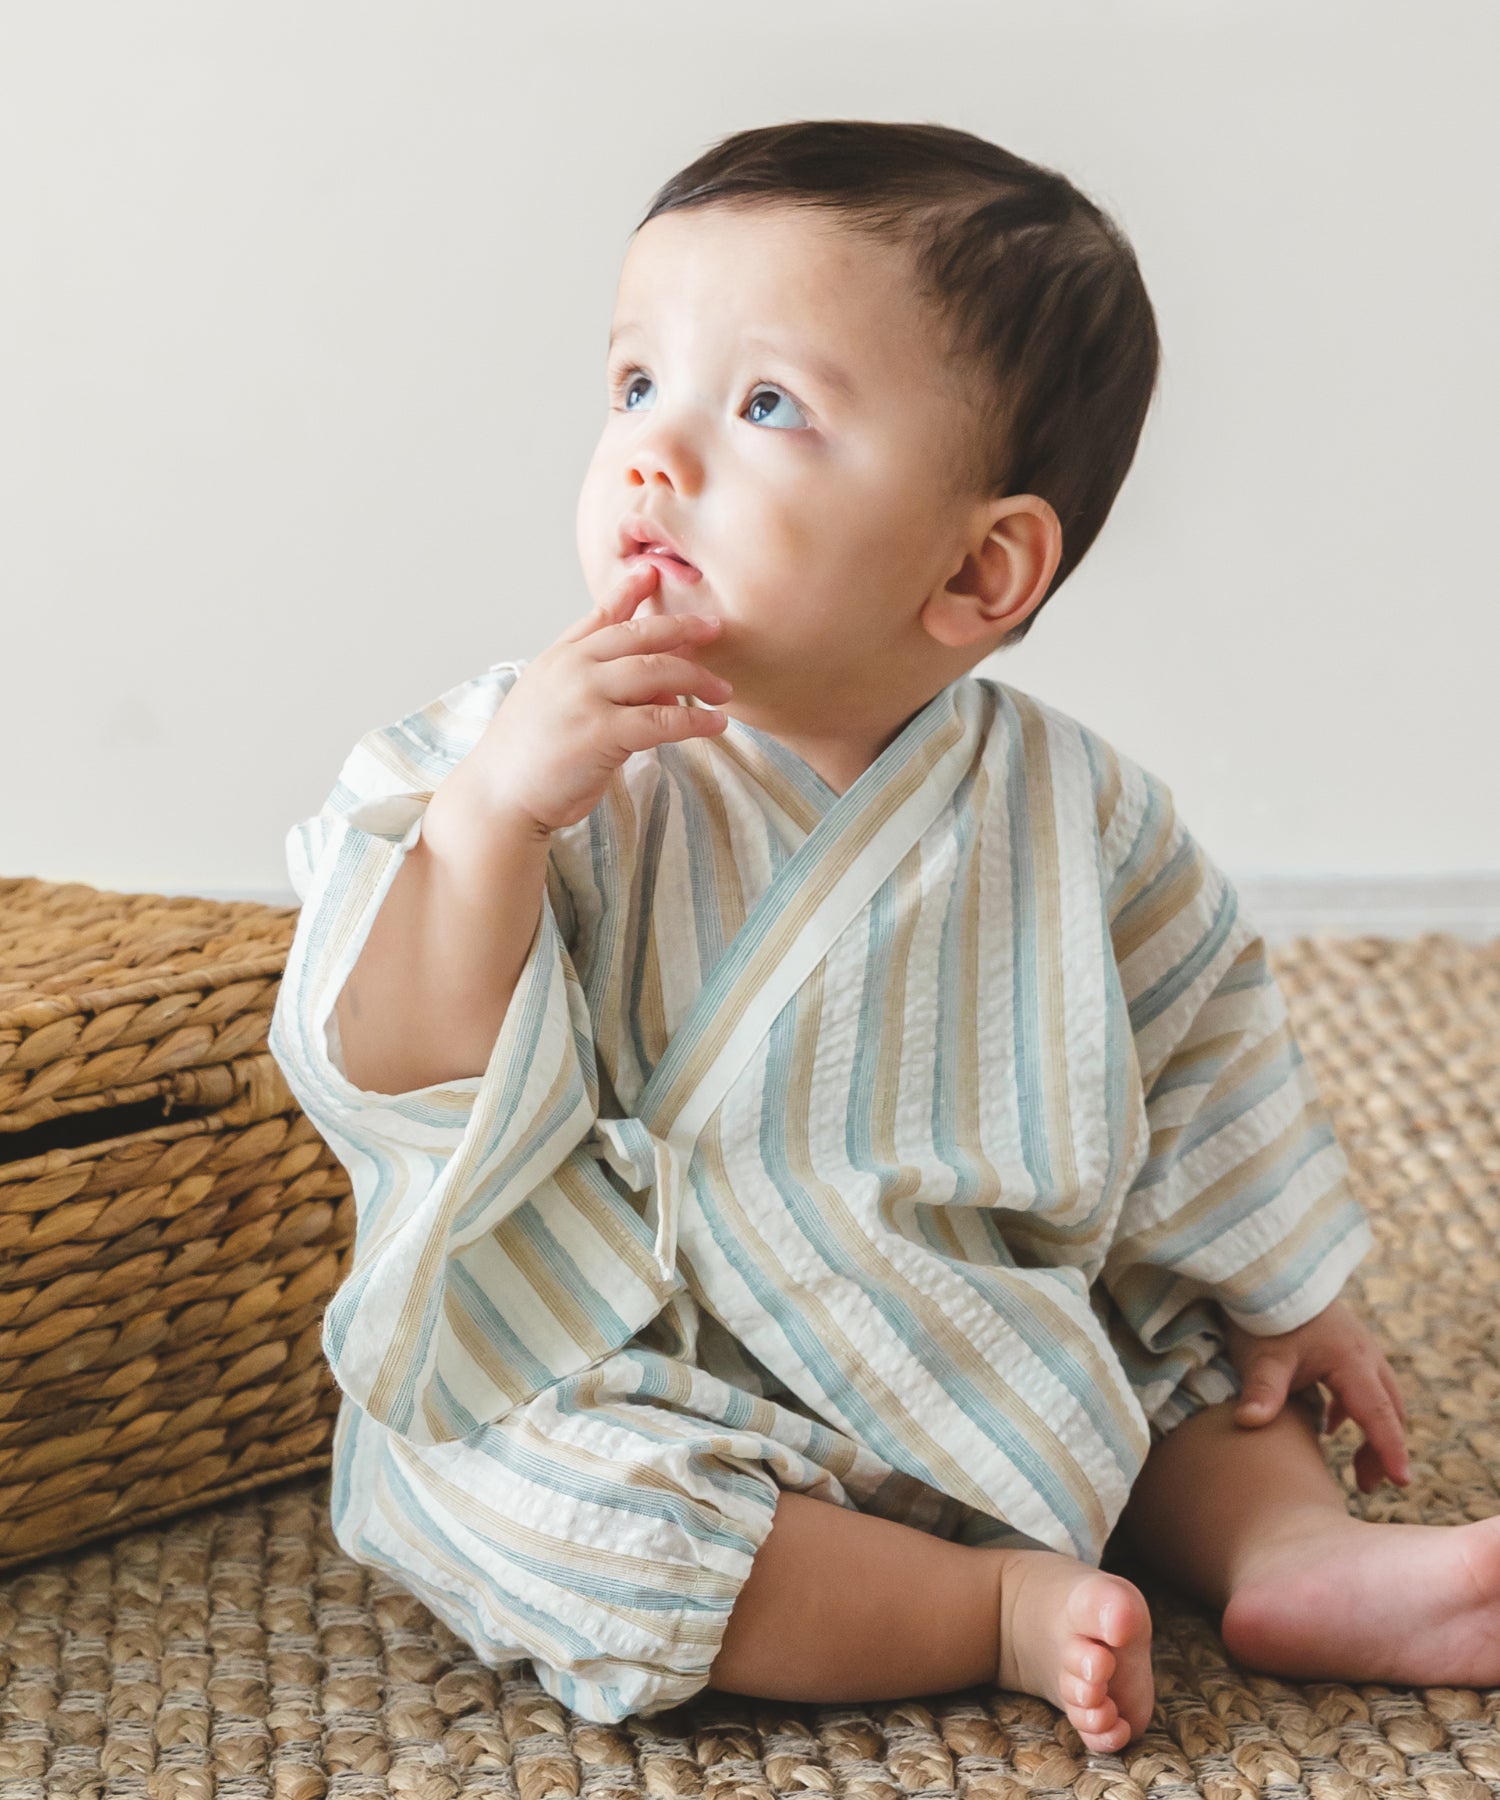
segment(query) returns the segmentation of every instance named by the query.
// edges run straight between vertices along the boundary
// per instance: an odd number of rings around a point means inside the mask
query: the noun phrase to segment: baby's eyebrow
[[[841,366],[824,357],[805,350],[788,350],[765,336],[753,335],[744,340],[750,345],[767,350],[805,368],[827,385],[852,400],[856,393],[854,381]]]

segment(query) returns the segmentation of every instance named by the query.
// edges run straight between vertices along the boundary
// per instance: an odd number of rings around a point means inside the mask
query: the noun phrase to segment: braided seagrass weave
[[[111,891],[26,878],[0,880],[0,1569],[328,1464],[338,1394],[321,1353],[320,1320],[354,1233],[347,1174],[297,1105],[265,1043],[298,909]]]
[[[1500,1691],[1288,1682],[1238,1667],[1205,1611],[1131,1570],[1151,1605],[1157,1710],[1147,1735],[1118,1755],[1088,1754],[1063,1714],[1041,1700],[988,1688],[873,1705],[764,1702],[706,1691],[674,1710],[605,1727],[577,1718],[540,1689],[526,1660],[491,1670],[398,1585],[349,1561],[328,1533],[326,1477],[306,1477],[0,1577],[0,1799],[113,1792],[201,1800],[214,1793],[315,1800],[328,1793],[451,1799],[711,1795],[717,1800],[768,1800],[770,1794],[896,1800],[909,1793],[988,1800],[1071,1793],[1084,1800],[1283,1795],[1303,1800],[1480,1800],[1500,1794]],[[1415,941],[1304,938],[1270,952],[1301,1043],[1373,1221],[1377,1244],[1343,1295],[1374,1327],[1397,1373],[1408,1409],[1411,1487],[1359,1494],[1350,1465],[1361,1431],[1349,1420],[1323,1446],[1359,1517],[1451,1525],[1500,1513],[1500,1253],[1500,939],[1483,945],[1431,934]]]

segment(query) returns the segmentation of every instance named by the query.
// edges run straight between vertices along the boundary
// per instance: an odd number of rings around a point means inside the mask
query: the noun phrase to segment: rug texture
[[[1157,1709],[1147,1735],[1118,1754],[1088,1754],[1063,1714],[1043,1701],[987,1687],[905,1701],[838,1705],[768,1702],[706,1691],[670,1712],[601,1727],[568,1712],[539,1688],[529,1661],[490,1669],[400,1587],[346,1558],[328,1532],[325,1473],[28,1567],[0,1581],[0,1800],[80,1795],[315,1800],[322,1796],[515,1797],[646,1795],[761,1800],[770,1795],[1000,1799],[1069,1793],[1091,1800],[1198,1793],[1228,1800],[1271,1794],[1326,1800],[1477,1800],[1500,1795],[1500,1691],[1284,1681],[1236,1664],[1204,1609],[1132,1570],[1151,1605]],[[1479,943],[1431,934],[1414,940],[1302,937],[1270,951],[1297,1033],[1374,1224],[1377,1244],[1342,1296],[1371,1324],[1395,1370],[1406,1402],[1413,1482],[1360,1495],[1350,1465],[1363,1433],[1349,1420],[1322,1443],[1356,1517],[1451,1526],[1500,1514],[1500,939]]]

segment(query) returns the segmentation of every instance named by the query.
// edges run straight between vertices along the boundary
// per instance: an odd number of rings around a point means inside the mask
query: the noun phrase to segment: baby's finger
[[[1394,1373],[1383,1359],[1379,1371],[1382,1382],[1391,1397],[1398,1421],[1397,1430],[1400,1455],[1397,1468],[1392,1471],[1392,1479],[1400,1485],[1408,1483],[1411,1478],[1409,1453],[1405,1445],[1406,1409]]]
[[[640,559],[631,563],[600,603],[566,629],[559,638],[559,642],[575,642],[608,625],[628,619],[653,588],[659,585],[660,573],[658,565],[650,559]]]
[[[630,753],[656,747],[665,742],[677,742],[695,736],[713,735],[727,728],[730,716],[712,707],[652,703],[621,707],[613,720],[613,728],[621,743]]]
[[[732,683],[686,656],[657,652],[601,662],[597,678],[601,691],[615,704],[672,704],[677,696],[687,694],[724,700],[732,693]]]
[[[1340,1394],[1348,1413],[1363,1429],[1374,1454],[1393,1482],[1404,1483],[1410,1479],[1410,1469],[1404,1442],[1404,1435],[1397,1408],[1380,1377],[1376,1365],[1362,1361],[1324,1374],[1323,1379]]]
[[[1294,1364],[1269,1352],[1261,1352],[1241,1378],[1241,1393],[1235,1415],[1237,1423],[1262,1426],[1278,1416],[1285,1402],[1295,1371]]]
[[[1382,1359],[1379,1372],[1383,1383],[1390,1394],[1398,1416],[1404,1425],[1408,1419],[1403,1398],[1394,1373],[1388,1362]]]
[[[642,615],[606,623],[589,637],[585,652],[601,663],[671,649],[686,642],[706,647],[716,640],[721,621],[713,615],[663,613]]]
[[[1386,1471],[1379,1455],[1372,1443],[1367,1440],[1356,1449],[1353,1461],[1356,1484],[1360,1492],[1366,1494],[1374,1492],[1386,1477]]]

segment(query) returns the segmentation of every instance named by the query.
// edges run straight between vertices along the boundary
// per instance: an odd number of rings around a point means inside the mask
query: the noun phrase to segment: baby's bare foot
[[[1222,1616],[1220,1632],[1232,1655],[1259,1671],[1305,1679],[1477,1687],[1500,1686],[1500,1516],[1455,1527],[1363,1521],[1329,1508],[1312,1508],[1288,1518],[1275,1537],[1247,1558]]]
[[[1045,1550],[1009,1550],[1001,1578],[1000,1687],[1040,1696],[1064,1711],[1089,1751],[1115,1752],[1144,1733],[1154,1708],[1150,1612],[1141,1591],[1125,1578],[1108,1574],[1061,1553]]]

